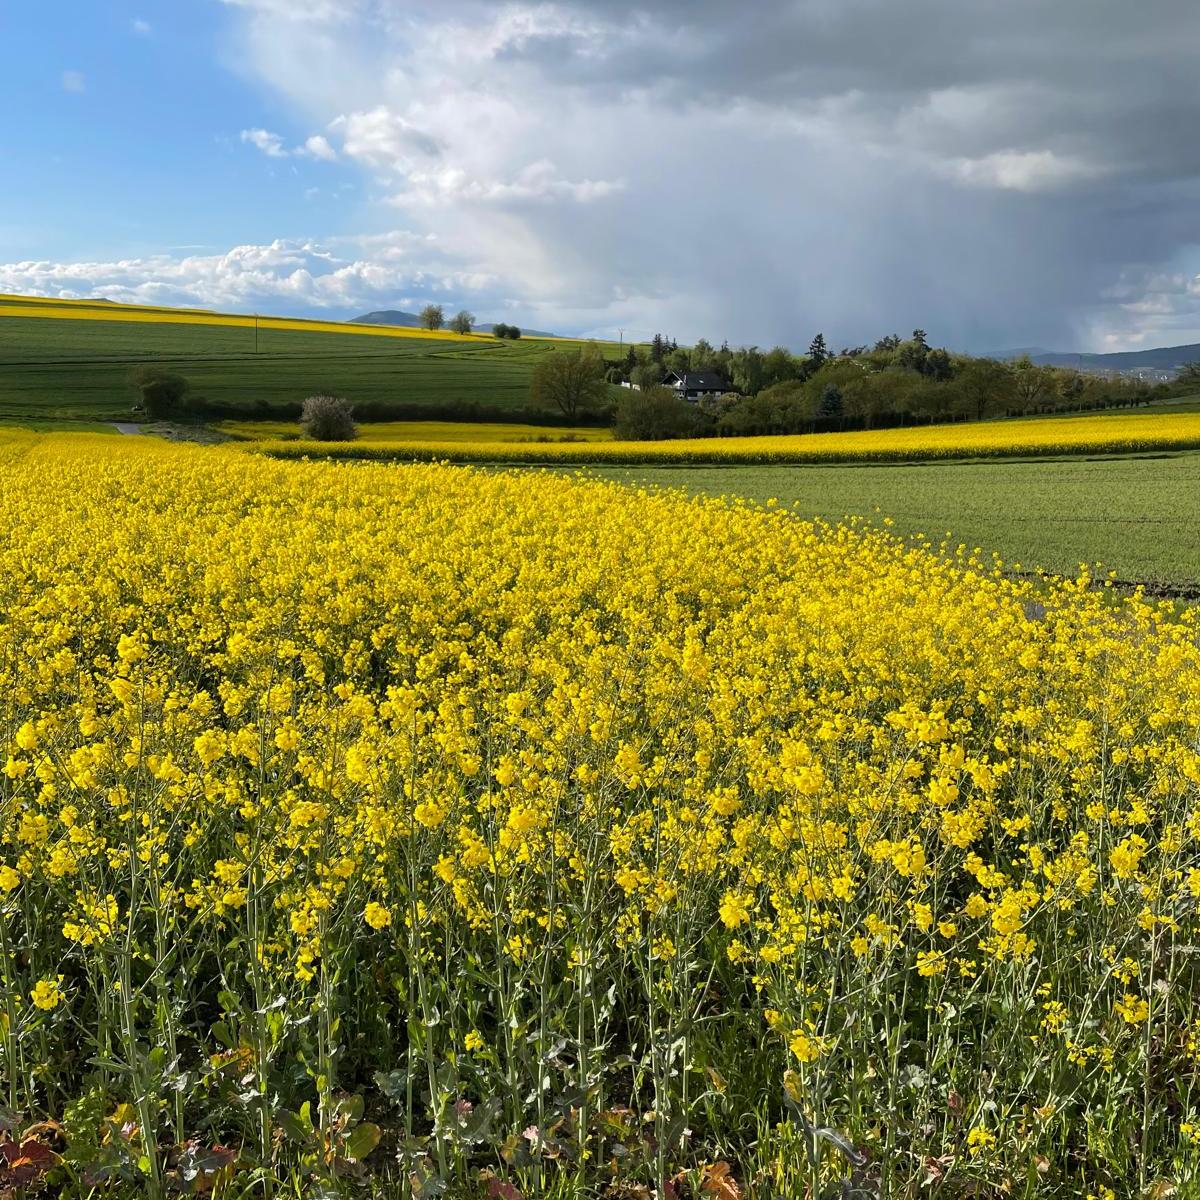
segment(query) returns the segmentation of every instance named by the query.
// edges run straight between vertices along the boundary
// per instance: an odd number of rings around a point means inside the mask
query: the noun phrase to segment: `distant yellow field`
[[[424,442],[464,444],[483,443],[560,443],[566,441],[593,443],[609,441],[612,437],[611,429],[505,423],[413,421],[396,421],[360,425],[361,439],[372,444],[404,445]],[[217,424],[216,429],[240,440],[255,442],[298,441],[320,452],[320,444],[303,440],[299,423],[286,421],[227,421]]]
[[[187,324],[247,328],[257,326],[261,329],[326,332],[378,337],[436,339],[452,341],[493,341],[491,333],[458,334],[446,329],[436,331],[398,326],[378,326],[345,322],[237,313],[221,313],[201,308],[124,304],[92,300],[61,299],[0,293],[0,318],[13,317],[167,324]],[[531,341],[576,343],[582,340],[575,338],[539,337]]]
[[[93,299],[78,299],[56,298],[4,293],[0,293],[0,307],[8,305],[35,305],[45,307],[89,308],[131,311],[210,313],[214,310],[188,306],[171,306],[140,304],[125,304]]]
[[[0,307],[0,318],[11,317],[219,326],[307,332],[323,332],[389,338],[411,338],[468,341],[490,340],[491,334],[462,335],[446,330],[433,331],[397,326],[379,326],[239,314],[225,314],[196,309],[173,309],[68,301],[27,300],[19,297],[4,297]]]
[[[802,435],[696,439],[652,442],[557,443],[538,445],[513,441],[451,439],[444,436],[406,441],[376,439],[367,425],[362,440],[345,444],[307,444],[304,452],[339,458],[406,458],[468,462],[566,462],[724,464],[873,462],[1126,453],[1200,448],[1200,412],[1076,416],[942,425],[913,428]],[[255,448],[286,457],[297,452],[295,443],[262,443]]]

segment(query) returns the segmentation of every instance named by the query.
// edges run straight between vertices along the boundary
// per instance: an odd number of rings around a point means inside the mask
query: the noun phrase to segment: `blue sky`
[[[667,335],[803,348],[819,328],[838,346],[923,326],[938,343],[983,351],[1025,345],[1098,350],[1200,341],[1200,150],[1191,134],[1200,108],[1200,11],[1188,0],[1135,8],[1122,0],[905,0],[746,0],[457,0],[60,0],[0,6],[0,180],[0,290],[344,317],[379,307],[415,308],[431,299],[494,319],[574,333]]]
[[[0,17],[4,48],[4,109],[22,118],[5,122],[1,145],[5,175],[18,185],[7,188],[0,228],[0,255],[4,258],[131,258],[192,246],[220,252],[236,244],[306,236],[317,225],[334,232],[345,210],[327,191],[315,196],[308,189],[330,185],[330,170],[323,164],[298,160],[267,165],[238,138],[250,119],[284,129],[290,124],[288,105],[239,66],[233,13],[222,5],[196,0],[127,4],[101,0],[55,0],[54,4],[12,3]]]

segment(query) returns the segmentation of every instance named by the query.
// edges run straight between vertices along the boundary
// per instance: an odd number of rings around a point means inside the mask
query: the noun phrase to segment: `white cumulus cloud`
[[[252,145],[265,155],[272,158],[280,158],[287,157],[288,152],[284,149],[283,140],[279,135],[264,129],[248,129],[241,132],[241,141],[246,144]]]
[[[243,130],[240,135],[240,140],[245,144],[253,146],[269,158],[280,159],[292,157],[305,157],[328,162],[336,161],[338,157],[337,151],[325,136],[318,134],[311,135],[300,145],[290,149],[279,134],[260,128]]]
[[[337,159],[337,153],[326,137],[318,134],[314,134],[306,139],[303,150],[308,156],[325,161],[333,161]]]
[[[241,245],[220,254],[158,255],[106,262],[61,263],[34,261],[0,264],[0,292],[74,299],[103,298],[119,302],[175,304],[236,311],[259,310],[282,312],[326,311],[338,316],[350,316],[365,308],[398,307],[434,299],[454,304],[502,305],[505,299],[494,294],[496,279],[469,269],[431,238],[401,231],[367,238],[344,238],[332,243],[280,239],[265,245]]]

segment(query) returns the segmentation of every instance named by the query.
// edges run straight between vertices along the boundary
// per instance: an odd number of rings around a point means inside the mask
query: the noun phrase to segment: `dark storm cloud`
[[[806,112],[832,98],[848,98],[848,109],[862,122],[884,131],[904,119],[911,127],[896,134],[965,154],[1032,144],[1093,154],[1115,172],[1153,171],[1157,176],[1189,173],[1200,164],[1200,140],[1192,135],[1200,105],[1200,6],[1184,0],[1139,5],[1109,0],[1006,0],[1002,3],[948,3],[943,0],[839,0],[832,2],[720,4],[711,0],[678,0],[648,5],[616,0],[570,0],[555,7],[583,19],[577,31],[513,36],[497,57],[533,65],[548,78],[607,91],[618,88],[652,89],[663,102],[684,106],[751,101],[782,111]],[[930,100],[949,90],[982,97],[984,106],[961,113]],[[607,28],[603,37],[589,37],[589,20]]]
[[[838,319],[847,337],[868,334],[871,319],[903,325],[905,311],[962,341],[995,346],[1010,340],[1069,340],[1108,333],[1133,338],[1188,324],[1194,299],[1177,290],[1139,313],[1137,296],[1112,294],[1115,279],[1133,280],[1187,253],[1200,236],[1194,205],[1200,146],[1193,132],[1200,112],[1200,6],[1175,0],[1147,5],[1079,0],[950,3],[934,0],[730,4],[713,0],[671,0],[647,5],[620,0],[565,0],[553,7],[558,26],[518,28],[496,49],[495,61],[527,71],[544,85],[590,94],[594,102],[641,98],[648,112],[689,114],[698,132],[686,141],[727,206],[756,214],[739,247],[728,246],[730,263],[761,261],[752,283],[727,273],[734,312],[751,313],[761,333],[787,334],[777,311],[802,307],[810,319]],[[739,155],[728,131],[703,127],[711,115],[740,107],[762,125],[761,147],[779,155],[793,129],[799,171]],[[642,175],[623,203],[625,217],[654,225],[652,182]],[[711,194],[673,206],[671,223],[678,229],[720,205]],[[667,246],[659,284],[690,271]],[[871,158],[869,172],[849,168],[855,154]],[[814,151],[813,131],[826,140]]]

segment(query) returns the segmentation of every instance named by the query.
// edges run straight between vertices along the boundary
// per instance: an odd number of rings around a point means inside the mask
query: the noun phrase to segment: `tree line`
[[[871,345],[831,351],[821,333],[814,336],[805,355],[782,349],[715,347],[704,339],[687,348],[662,335],[609,359],[597,343],[545,353],[533,369],[529,408],[517,410],[456,403],[430,405],[405,399],[355,406],[359,421],[406,419],[514,420],[529,423],[613,424],[618,436],[639,439],[829,431],[1128,406],[1200,386],[1200,365],[1189,363],[1175,383],[1151,386],[1137,379],[1100,377],[1061,367],[1038,366],[1027,357],[1007,362],[958,354],[931,345],[920,328],[907,340],[892,334]],[[148,419],[195,419],[299,417],[301,405],[214,403],[192,393],[186,380],[160,367],[138,368],[129,379]],[[690,404],[662,383],[669,371],[716,373],[729,388]],[[430,305],[421,315],[426,328],[440,327],[440,306]],[[460,331],[472,327],[474,316],[464,310],[451,325]],[[497,325],[495,337],[520,338],[516,326]]]
[[[1136,379],[1101,377],[1062,367],[1040,366],[1026,356],[1009,362],[960,354],[930,344],[924,330],[916,329],[908,340],[892,334],[872,344],[832,351],[821,333],[814,336],[806,354],[796,355],[781,346],[774,349],[715,347],[704,339],[687,348],[660,334],[647,345],[631,346],[619,360],[606,360],[597,346],[557,353],[535,367],[534,404],[552,404],[570,421],[600,404],[613,402],[596,381],[601,372],[609,385],[630,385],[616,395],[614,422],[619,436],[653,438],[680,436],[791,433],[870,428],[1139,405],[1171,391],[1171,385],[1151,386]],[[728,391],[687,404],[673,389],[660,386],[670,371],[715,373],[728,384]]]

